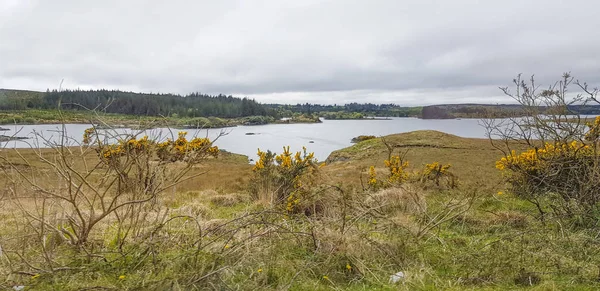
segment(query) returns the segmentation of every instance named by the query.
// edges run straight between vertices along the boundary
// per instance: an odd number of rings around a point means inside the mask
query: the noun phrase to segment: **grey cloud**
[[[194,91],[247,95],[264,102],[318,102],[323,103],[366,102],[408,104],[457,103],[455,101],[496,103],[509,100],[500,96],[497,87],[507,85],[517,73],[536,74],[543,81],[552,82],[564,71],[571,71],[576,77],[594,84],[600,82],[600,41],[596,26],[598,4],[594,1],[409,1],[240,1],[40,1],[2,0],[0,6],[0,87],[43,90],[55,87],[64,77],[65,87],[102,88],[183,93]]]

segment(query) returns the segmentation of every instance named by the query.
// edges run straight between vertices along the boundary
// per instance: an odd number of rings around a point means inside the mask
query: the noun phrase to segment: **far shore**
[[[228,128],[240,126],[256,126],[272,124],[293,124],[316,123],[320,122],[298,121],[292,121],[288,120],[282,121],[279,120],[274,122],[257,124],[247,123],[249,124],[241,123],[234,123],[218,126],[196,126],[184,125],[173,122],[168,122],[162,123],[158,121],[147,124],[141,123],[130,123],[110,122],[108,126],[102,124],[98,124],[97,127],[104,128],[119,128],[142,129],[153,129],[163,127],[169,127],[179,129],[194,129],[198,128],[207,129],[211,129]],[[9,123],[0,124],[0,131],[7,131],[12,130],[1,126],[24,126],[62,124],[94,124],[87,120],[68,120],[64,121],[54,120],[40,120],[35,122]]]
[[[326,120],[392,120],[392,118],[390,117],[365,117],[361,118],[337,118],[333,119],[323,118]],[[410,118],[408,117],[401,117],[404,118]]]

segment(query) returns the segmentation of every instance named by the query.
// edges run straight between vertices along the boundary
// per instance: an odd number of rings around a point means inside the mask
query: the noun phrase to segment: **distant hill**
[[[445,104],[441,105],[423,106],[421,118],[426,119],[439,119],[462,118],[501,118],[522,115],[522,106],[517,104],[502,104],[498,105],[478,104]],[[568,108],[575,113],[586,115],[600,115],[600,105],[573,105]],[[543,106],[540,111],[544,111]]]

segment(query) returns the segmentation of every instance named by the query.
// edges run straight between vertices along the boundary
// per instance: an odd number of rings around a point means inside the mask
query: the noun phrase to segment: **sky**
[[[327,1],[311,0],[218,1],[98,0],[0,0],[0,88],[39,90],[54,89],[107,89],[184,94],[194,92],[251,97],[262,103],[303,103],[340,104],[352,102],[392,103],[406,106],[451,103],[511,103],[497,87],[509,86],[516,74],[535,75],[539,84],[553,84],[565,71],[592,85],[600,84],[600,1],[518,0],[454,0],[450,1],[352,0]]]

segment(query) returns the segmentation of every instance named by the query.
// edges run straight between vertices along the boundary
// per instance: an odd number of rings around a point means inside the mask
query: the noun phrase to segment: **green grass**
[[[241,290],[593,290],[599,289],[600,242],[597,229],[585,229],[537,219],[535,207],[505,191],[501,175],[493,166],[500,154],[487,140],[462,138],[433,131],[420,131],[388,136],[384,138],[398,152],[405,152],[411,170],[419,170],[426,162],[450,163],[461,184],[456,190],[415,183],[402,188],[383,191],[363,191],[360,181],[369,165],[376,165],[379,175],[386,175],[382,162],[387,156],[387,148],[380,139],[368,140],[332,153],[314,189],[315,200],[323,209],[319,215],[290,214],[251,200],[247,191],[252,173],[247,161],[236,155],[225,155],[219,160],[209,160],[194,171],[211,170],[205,175],[186,182],[165,194],[149,212],[168,210],[168,217],[187,215],[196,217],[201,229],[190,219],[176,219],[163,227],[152,238],[134,239],[121,250],[114,247],[115,233],[110,227],[97,233],[94,251],[100,257],[87,257],[62,242],[51,250],[54,262],[69,268],[51,273],[40,272],[14,260],[11,270],[5,258],[0,257],[0,273],[7,276],[0,286],[8,288],[16,284],[25,284],[29,290],[196,290],[230,289]],[[19,226],[19,212],[9,206],[11,200],[1,194],[0,209],[4,222],[0,229],[0,243],[5,251],[20,246],[32,266],[46,266],[33,237],[28,244],[19,244],[15,233],[28,234],[26,227]],[[389,276],[401,270],[407,275],[401,284],[388,283]],[[37,278],[13,272],[16,270],[42,274]],[[22,151],[26,158],[34,160],[33,152]],[[338,185],[343,192],[334,190],[327,185]],[[428,222],[440,222],[433,227],[427,227]],[[528,286],[529,276],[536,285]],[[36,161],[32,167],[42,167]],[[1,179],[2,186],[10,184]]]

